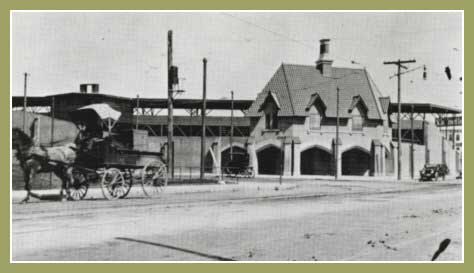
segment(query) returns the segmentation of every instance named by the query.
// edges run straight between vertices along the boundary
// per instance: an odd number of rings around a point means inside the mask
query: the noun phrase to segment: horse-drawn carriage
[[[225,176],[234,177],[252,178],[255,177],[255,173],[253,167],[249,166],[249,157],[247,153],[237,152],[235,152],[231,155],[233,155],[232,159],[229,158],[229,160],[227,164],[223,168],[223,172]]]
[[[75,147],[68,147],[75,152],[73,162],[52,159],[49,155],[47,150],[52,148],[42,148],[45,152],[31,152],[23,166],[28,166],[28,160],[36,159],[39,163],[30,165],[34,167],[33,173],[52,171],[61,174],[67,170],[68,174],[59,178],[70,183],[64,183],[68,198],[74,200],[80,200],[85,197],[91,184],[99,183],[104,197],[110,200],[122,198],[127,196],[134,183],[139,182],[145,195],[151,197],[163,191],[167,184],[167,169],[161,152],[138,151],[130,148],[117,139],[112,129],[122,113],[115,110],[108,105],[103,103],[89,105],[70,112],[71,119],[79,129],[79,133],[75,141]],[[25,187],[28,192],[27,201],[30,194],[28,182],[34,178],[25,176]],[[26,172],[30,174],[32,170],[26,170]]]

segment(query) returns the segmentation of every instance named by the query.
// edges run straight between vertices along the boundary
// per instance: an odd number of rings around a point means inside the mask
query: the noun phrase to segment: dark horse
[[[62,182],[60,193],[61,199],[64,200],[69,197],[69,185],[71,185],[73,181],[72,170],[71,164],[75,162],[76,157],[75,144],[71,143],[66,145],[61,146],[49,147],[35,146],[33,139],[34,132],[32,129],[32,137],[29,136],[19,128],[12,128],[12,148],[16,150],[16,156],[24,173],[25,189],[28,193],[21,203],[25,203],[29,200],[30,196],[38,198],[40,197],[31,192],[31,184],[34,180],[37,173],[48,173],[53,172]],[[62,194],[66,189],[66,197]]]

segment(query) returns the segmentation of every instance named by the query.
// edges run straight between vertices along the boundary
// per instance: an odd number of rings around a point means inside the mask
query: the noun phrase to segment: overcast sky
[[[23,72],[30,73],[28,95],[42,95],[78,91],[80,83],[92,82],[100,84],[100,92],[110,94],[131,97],[166,97],[166,48],[167,31],[172,29],[174,34],[174,64],[179,66],[180,88],[186,90],[182,98],[200,98],[202,91],[202,58],[208,58],[208,98],[230,97],[230,90],[235,90],[235,98],[254,99],[282,62],[288,63],[314,65],[319,53],[319,39],[331,38],[330,47],[335,66],[354,66],[350,60],[358,62],[367,69],[383,94],[396,99],[396,78],[388,79],[396,70],[396,66],[383,65],[383,61],[412,58],[418,61],[409,68],[427,65],[428,80],[422,80],[422,68],[403,76],[402,101],[427,102],[460,107],[462,86],[458,78],[462,76],[463,42],[462,13],[322,13],[316,12],[294,13],[229,13],[225,12],[207,13],[177,13],[55,12],[15,12],[12,16],[12,95],[23,95]],[[450,82],[444,73],[445,66],[451,67],[453,78]]]

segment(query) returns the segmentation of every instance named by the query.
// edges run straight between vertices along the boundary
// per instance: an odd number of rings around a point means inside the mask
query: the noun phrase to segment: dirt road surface
[[[442,183],[411,183],[355,181],[338,182],[332,181],[290,181],[282,185],[267,183],[239,184],[230,190],[206,191],[179,194],[176,190],[155,199],[145,199],[138,196],[116,201],[108,201],[97,199],[74,202],[59,202],[43,201],[20,205],[14,201],[12,206],[12,261],[19,261],[255,261],[429,261],[443,239],[450,239],[451,243],[437,260],[444,261],[462,261],[462,186],[459,180]]]

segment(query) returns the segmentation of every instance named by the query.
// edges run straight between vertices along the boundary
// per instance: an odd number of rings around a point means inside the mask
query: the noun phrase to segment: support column
[[[214,154],[216,158],[216,162],[217,166],[216,165],[213,171],[214,174],[220,174],[221,172],[221,168],[222,164],[221,159],[222,161],[221,154],[221,148],[222,144],[221,141],[221,137],[217,138],[217,141],[211,143],[211,146],[213,150]]]
[[[286,138],[284,141],[284,153],[283,172],[283,176],[291,176],[291,167],[292,157],[291,142],[291,138]]]
[[[385,148],[382,144],[382,146],[380,146],[380,176],[384,176],[385,174],[386,167],[385,156]]]
[[[410,173],[411,179],[414,179],[414,136],[414,104],[411,105],[410,122],[410,134],[411,138],[410,149]]]
[[[249,166],[253,168],[255,174],[257,175],[258,173],[258,161],[255,147],[255,143],[252,141],[253,142],[248,142],[247,149],[247,151],[249,155]]]
[[[393,154],[393,162],[394,170],[394,174],[398,174],[399,166],[399,164],[402,162],[395,159],[399,158],[398,157],[398,153],[399,149],[398,147],[398,143],[391,143],[394,145]]]
[[[301,175],[300,171],[301,169],[300,165],[301,165],[300,159],[301,161],[301,141],[298,139],[294,139],[293,144],[294,142],[294,158],[293,156],[294,163],[293,176],[299,176]]]
[[[441,146],[442,150],[441,148],[442,154],[442,163],[445,164],[446,164],[446,144],[447,140],[446,138],[442,138],[442,148]]]
[[[427,115],[423,114],[423,135],[424,139],[423,143],[425,147],[425,164],[429,164],[430,160],[429,153],[429,142],[428,138],[429,136],[427,131],[426,120],[426,116]]]
[[[335,164],[333,172],[336,171],[337,173],[336,177],[341,177],[342,173],[342,165],[341,154],[342,144],[339,138],[339,141],[336,141],[336,139],[333,139],[332,147],[333,149],[333,156]],[[337,149],[336,150],[336,145],[338,145]]]

